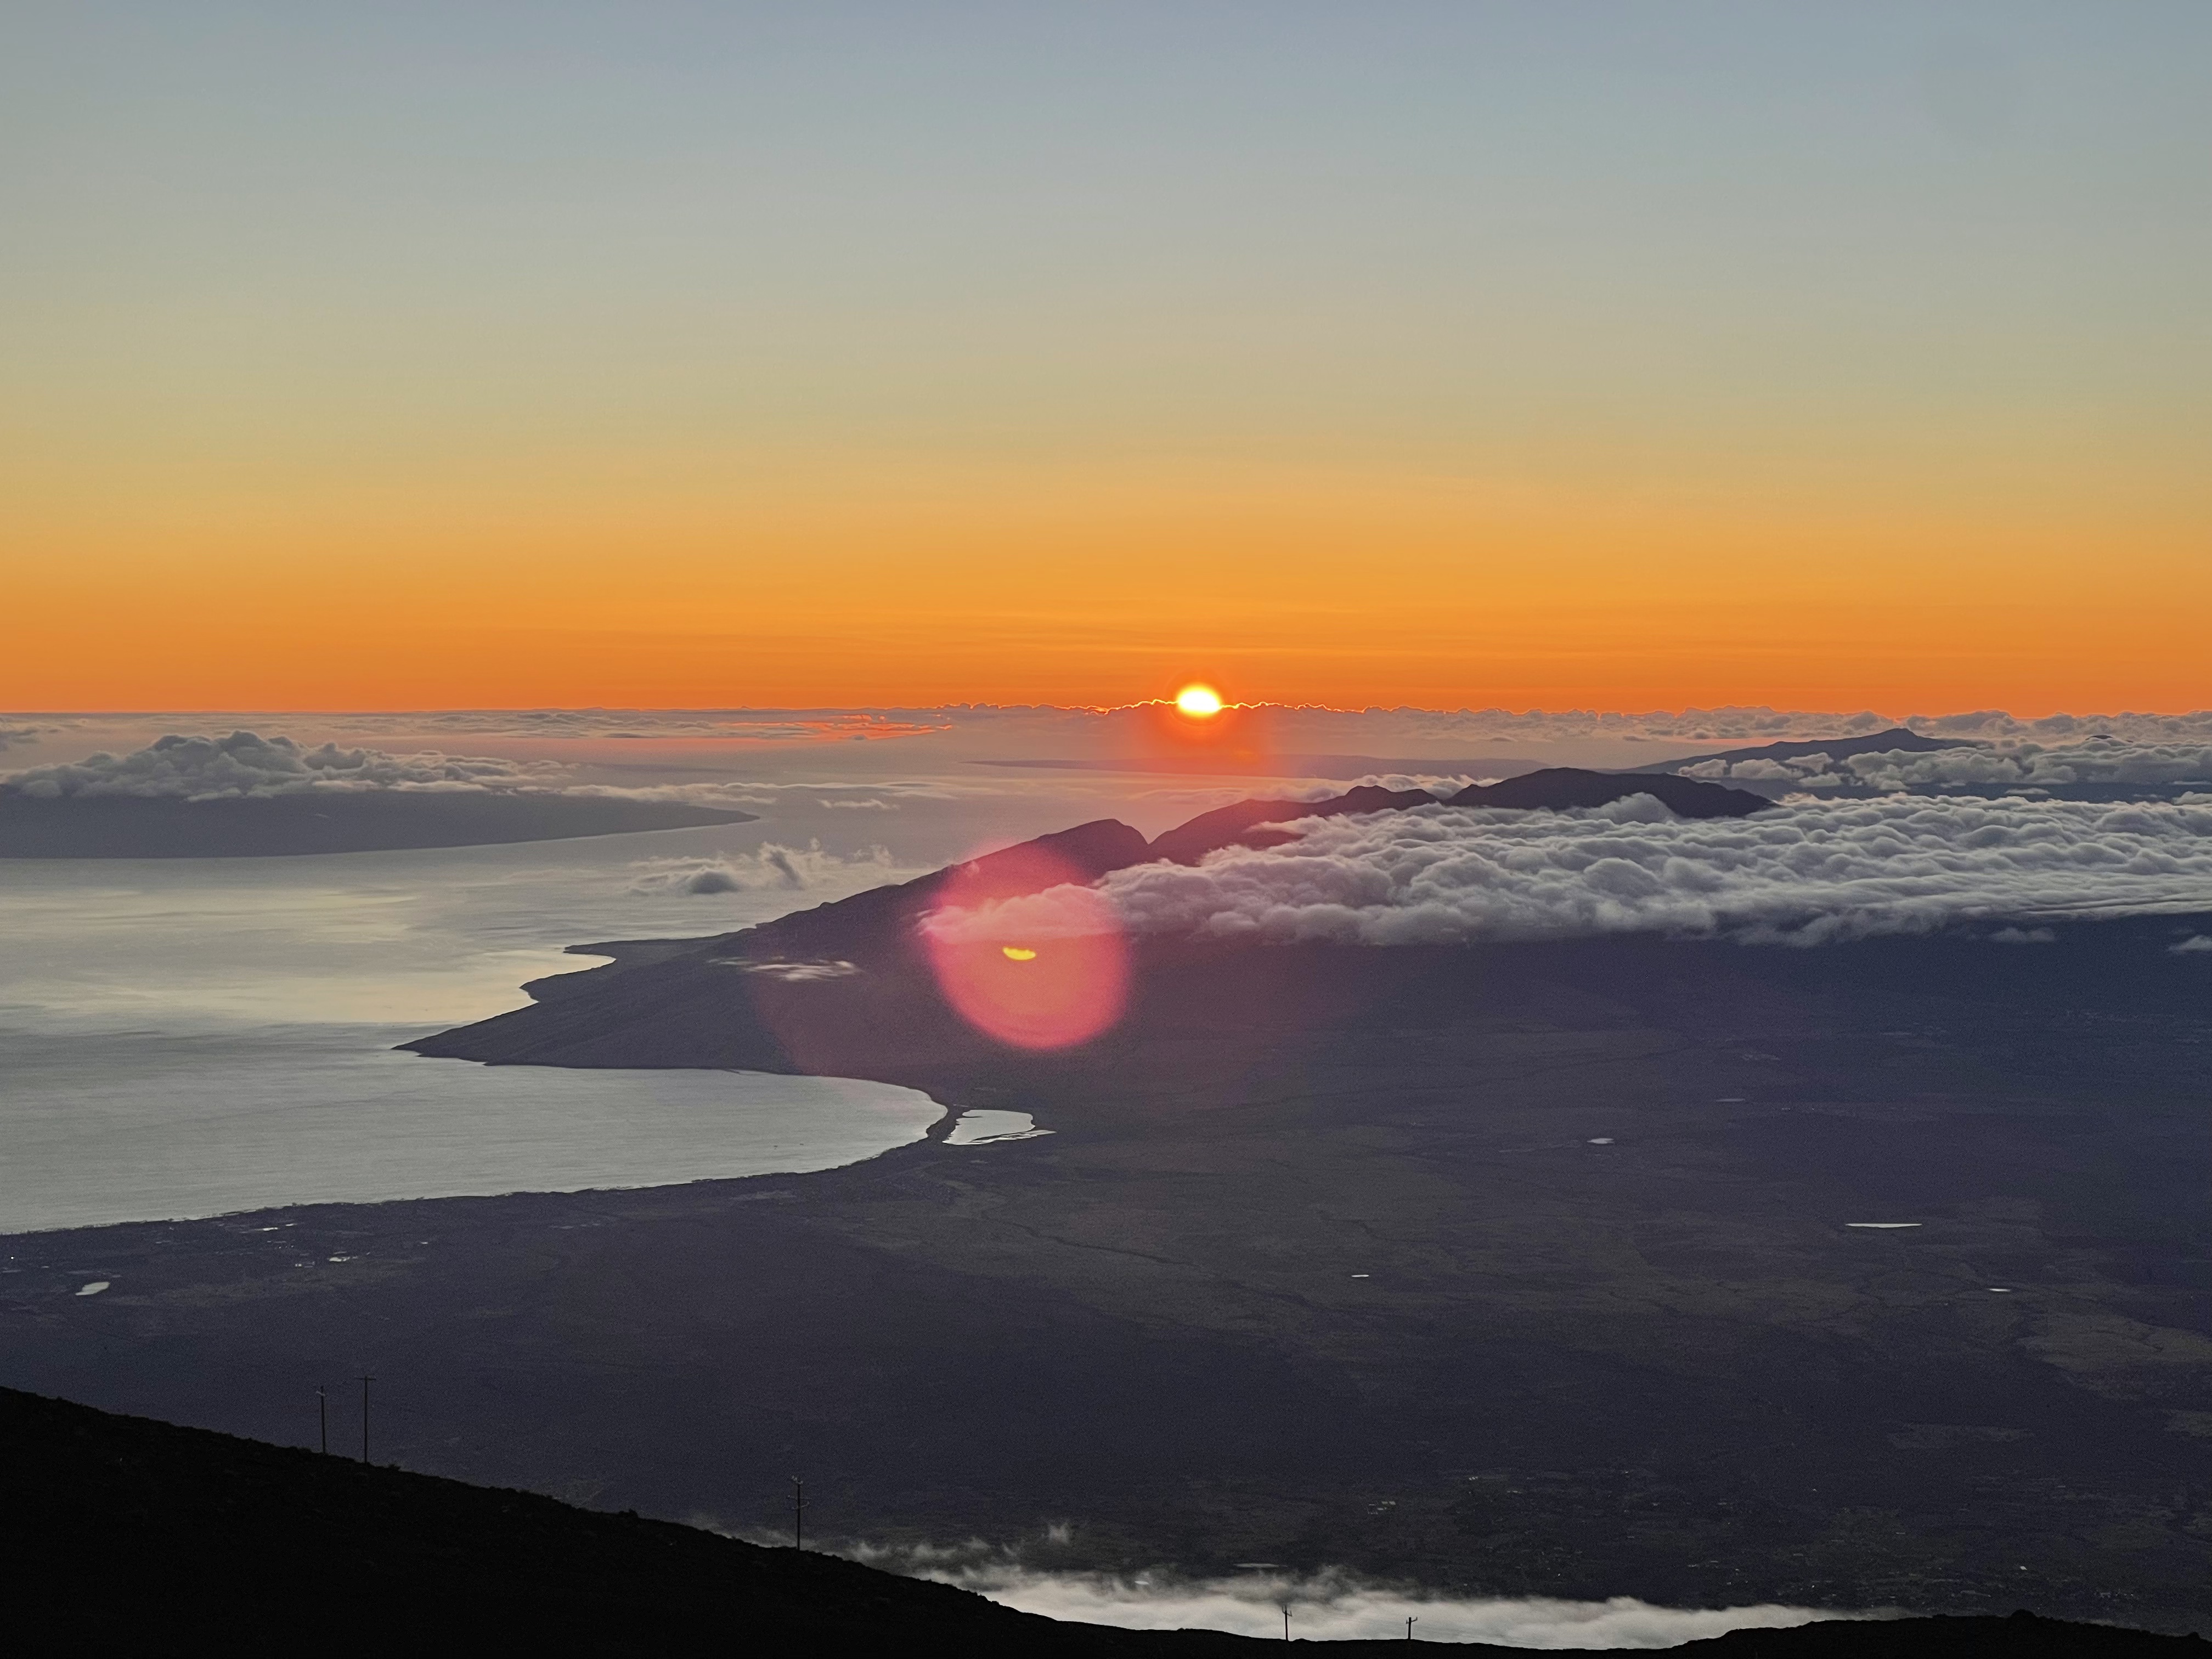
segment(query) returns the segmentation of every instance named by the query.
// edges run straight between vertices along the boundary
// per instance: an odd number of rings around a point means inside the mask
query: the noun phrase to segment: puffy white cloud
[[[1867,801],[1792,803],[1747,819],[1676,820],[1648,796],[1567,814],[1438,808],[1302,822],[1295,842],[1264,849],[1224,848],[1194,868],[1156,863],[1115,872],[1098,883],[1133,930],[1281,940],[1322,939],[1380,945],[1533,939],[1637,931],[1804,944],[1885,933],[1929,931],[1962,922],[2212,910],[2212,809],[2160,803],[2113,805],[2043,800],[1888,798]],[[972,925],[1042,937],[1087,930],[1076,895],[1058,888],[976,913]],[[964,918],[939,916],[933,926],[958,927]]]
[[[801,850],[769,842],[748,854],[653,859],[636,862],[630,891],[641,894],[685,894],[704,896],[766,890],[802,891],[821,887],[851,889],[881,884],[899,878],[887,850],[877,846],[849,857],[824,851],[817,840]]]
[[[1727,775],[1740,779],[1756,781],[1790,781],[1798,775],[1787,764],[1770,759],[1753,758],[1732,763],[1724,769]],[[1717,763],[1704,763],[1698,770],[1700,775],[1705,775],[1705,769],[1713,766]]]
[[[2168,948],[2170,951],[2176,954],[2212,953],[2212,935],[2193,934]]]
[[[270,796],[313,791],[415,790],[511,788],[557,783],[564,770],[552,763],[428,753],[395,755],[368,748],[343,749],[330,742],[311,749],[283,734],[267,738],[243,729],[222,738],[167,734],[146,747],[121,756],[102,750],[78,762],[28,769],[0,779],[0,789],[34,799],[112,796],[207,799]]]
[[[2088,784],[2163,786],[2212,780],[2212,743],[2138,744],[2113,739],[2094,739],[2056,747],[2021,739],[1924,751],[1888,750],[1832,759],[1822,752],[1775,760],[1759,757],[1730,763],[1716,757],[1680,769],[1684,775],[1700,779],[1790,783],[1809,790],[1863,789],[1930,793],[1956,787],[2035,788]]]

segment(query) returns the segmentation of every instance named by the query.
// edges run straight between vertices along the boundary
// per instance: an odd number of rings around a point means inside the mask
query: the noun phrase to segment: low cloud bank
[[[747,745],[787,746],[830,742],[862,742],[934,734],[951,729],[945,712],[866,709],[664,709],[549,708],[525,710],[447,710],[350,716],[346,729],[361,732],[442,732],[564,739],[697,738]]]
[[[1853,789],[1928,791],[1948,787],[2053,788],[2081,784],[2167,785],[2212,781],[2212,744],[2141,744],[2101,739],[2053,748],[2029,740],[1927,751],[1885,751],[1832,759],[1825,754],[1728,762],[1714,758],[1680,769],[1684,776],[1785,784],[1812,791]]]
[[[1755,743],[1766,740],[1865,736],[1900,726],[1926,737],[1954,738],[1962,743],[2019,739],[2048,743],[2078,741],[2100,734],[2139,744],[2212,742],[2212,708],[2172,714],[2129,712],[2066,714],[2026,719],[1994,708],[1940,715],[1856,711],[1779,710],[1762,705],[1646,711],[1372,708],[1353,710],[1303,708],[1276,709],[1276,717],[1291,720],[1313,748],[1364,752],[1363,731],[1382,726],[1410,738],[1445,742],[1482,740],[1541,742],[1607,738],[1671,744],[1700,742]],[[987,711],[948,711],[957,719],[981,719]],[[1033,711],[988,711],[1010,714]]]
[[[642,801],[675,802],[717,807],[836,810],[896,811],[908,802],[949,802],[1009,793],[1003,788],[936,781],[889,781],[874,783],[823,782],[784,783],[747,779],[710,782],[690,782],[636,786],[589,784],[577,785],[572,793]]]
[[[1747,819],[1679,820],[1646,795],[1568,813],[1435,808],[1304,822],[1294,842],[1265,849],[1225,848],[1194,868],[1155,863],[1114,872],[1098,883],[1133,932],[1393,945],[1529,939],[1633,932],[1804,945],[1973,923],[2212,910],[2212,807],[2172,804],[1890,798],[1862,802],[1787,803]],[[1091,930],[1083,901],[1065,887],[932,921],[939,932],[1049,938]]]
[[[554,786],[564,770],[550,763],[426,753],[396,755],[369,748],[343,749],[330,742],[311,749],[283,734],[267,738],[243,729],[219,738],[172,733],[126,755],[100,751],[79,762],[32,768],[0,779],[0,790],[33,799],[125,797],[204,799],[271,796],[318,791],[343,793],[386,789],[477,790]]]
[[[848,857],[824,851],[817,841],[802,849],[766,842],[751,854],[643,860],[632,866],[637,872],[629,890],[641,895],[683,894],[705,896],[768,890],[802,891],[821,887],[852,888],[881,884],[898,878],[890,853],[877,846]]]
[[[1589,1603],[1534,1597],[1455,1599],[1371,1582],[1335,1570],[1309,1575],[1263,1571],[1214,1579],[1189,1579],[1163,1571],[1129,1576],[1045,1571],[1001,1560],[941,1564],[865,1553],[860,1559],[973,1591],[1016,1609],[1061,1620],[1144,1630],[1201,1629],[1279,1638],[1287,1607],[1292,1636],[1308,1640],[1403,1639],[1410,1615],[1416,1639],[1443,1643],[1483,1643],[1522,1649],[1660,1650],[1744,1628],[1784,1628],[1847,1615],[1805,1607],[1764,1605],[1719,1609],[1670,1609],[1624,1596]]]

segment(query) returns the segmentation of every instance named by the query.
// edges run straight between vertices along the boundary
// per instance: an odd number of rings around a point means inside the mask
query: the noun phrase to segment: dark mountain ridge
[[[1359,787],[1337,796],[1310,802],[1283,799],[1248,799],[1201,814],[1154,839],[1146,850],[1146,860],[1194,864],[1206,853],[1234,845],[1258,848],[1282,844],[1296,838],[1291,832],[1268,830],[1267,826],[1317,817],[1410,809],[1437,805],[1439,798],[1424,790],[1393,791],[1373,785]]]
[[[1665,774],[1609,774],[1563,767],[1528,774],[1488,786],[1472,785],[1448,799],[1446,805],[1516,809],[1569,810],[1600,807],[1643,793],[1656,798],[1678,817],[1701,819],[1745,817],[1772,806],[1773,803],[1753,793]]]
[[[950,1586],[898,1577],[826,1554],[757,1546],[667,1522],[581,1510],[536,1494],[486,1488],[0,1389],[0,1546],[11,1566],[10,1635],[37,1650],[83,1652],[270,1651],[295,1645],[331,1654],[445,1650],[656,1655],[728,1644],[740,1652],[1198,1656],[1247,1652],[1254,1638],[1204,1631],[1151,1632],[1067,1623],[1016,1611]],[[2203,1651],[2197,1639],[2016,1616],[1838,1623],[1735,1633],[1677,1650],[1724,1659],[1918,1659],[1918,1656],[2131,1656]],[[1380,1641],[1330,1643],[1337,1651],[1377,1651]]]
[[[1248,799],[1200,815],[1153,840],[1146,858],[1194,865],[1205,854],[1234,845],[1258,848],[1284,844],[1296,836],[1267,827],[1310,818],[1415,809],[1431,805],[1557,811],[1595,808],[1639,794],[1651,795],[1679,817],[1695,818],[1742,817],[1768,808],[1772,803],[1755,793],[1669,775],[1612,775],[1570,767],[1539,769],[1490,785],[1470,785],[1444,798],[1422,790],[1395,791],[1370,784],[1321,800]]]
[[[1838,759],[1865,753],[1923,752],[1988,746],[1976,739],[1928,738],[1902,726],[1874,734],[1832,738],[1787,740],[1652,763],[1632,769],[1634,775],[1674,774],[1682,768],[1718,759],[1729,763],[1755,759],[1779,760],[1822,753]]]

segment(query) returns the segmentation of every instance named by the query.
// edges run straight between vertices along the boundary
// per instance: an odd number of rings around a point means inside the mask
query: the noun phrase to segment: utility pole
[[[803,1519],[805,1504],[803,1479],[792,1476],[794,1549],[803,1549]]]
[[[1407,1620],[1407,1638],[1409,1642],[1414,1639],[1413,1626],[1418,1620],[1418,1615],[1409,1615]]]
[[[326,1389],[322,1385],[318,1385],[316,1390],[318,1397],[320,1452],[325,1455],[328,1455],[328,1424]]]
[[[365,1467],[369,1463],[369,1386],[374,1378],[368,1374],[362,1374],[360,1378],[362,1388],[362,1462]]]
[[[1291,1613],[1290,1607],[1286,1605],[1281,1608],[1284,1624],[1284,1639],[1287,1642],[1291,1640]]]

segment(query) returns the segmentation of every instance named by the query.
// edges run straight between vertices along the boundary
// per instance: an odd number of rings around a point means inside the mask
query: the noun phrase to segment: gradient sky
[[[0,704],[21,708],[1121,702],[1206,675],[1236,696],[1366,705],[2194,708],[2212,702],[2212,15],[2203,0],[1793,4],[1500,0],[1018,4],[88,3],[14,6],[0,17]]]

